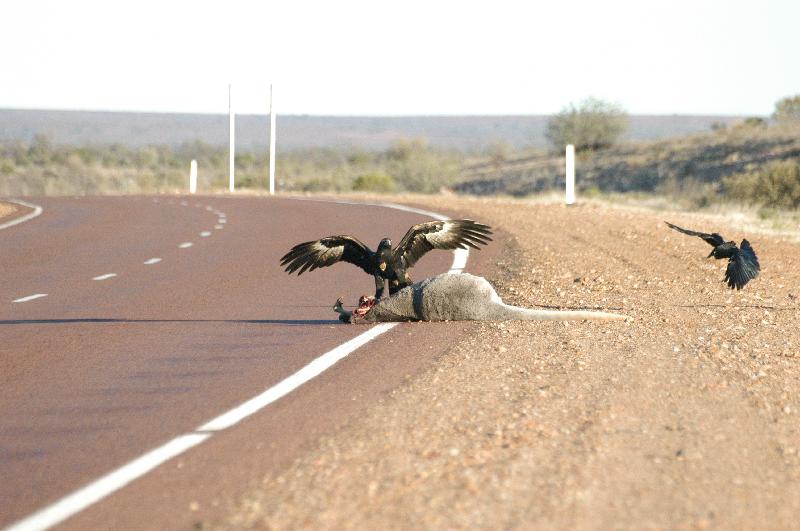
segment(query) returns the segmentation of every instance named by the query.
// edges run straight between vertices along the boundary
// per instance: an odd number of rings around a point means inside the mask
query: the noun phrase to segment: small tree
[[[773,116],[776,122],[783,123],[800,122],[800,94],[790,97],[786,97],[778,101],[775,105],[775,109]]]
[[[626,131],[628,127],[628,115],[621,106],[590,97],[584,100],[577,105],[571,103],[547,122],[546,136],[555,149],[560,149],[567,144],[573,144],[577,150],[595,150],[604,148],[614,144]]]

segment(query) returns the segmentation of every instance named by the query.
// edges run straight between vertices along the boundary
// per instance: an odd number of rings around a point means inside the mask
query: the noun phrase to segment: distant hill
[[[353,147],[367,150],[384,149],[400,138],[425,138],[430,146],[468,150],[480,150],[495,143],[504,142],[515,148],[547,146],[544,132],[549,115],[492,116],[441,116],[371,117],[279,115],[277,119],[277,144],[279,149],[289,150],[324,147],[329,148]],[[159,145],[175,146],[197,140],[216,146],[228,145],[228,115],[38,110],[0,109],[0,142],[15,141],[29,141],[37,134],[47,135],[55,144],[80,145],[104,145],[119,143],[130,146]],[[631,117],[631,126],[626,140],[653,140],[709,130],[713,124],[729,124],[743,118],[734,116],[712,116],[678,115],[658,116],[636,115]],[[265,149],[268,142],[268,117],[264,115],[238,115],[236,123],[237,147],[241,149]]]

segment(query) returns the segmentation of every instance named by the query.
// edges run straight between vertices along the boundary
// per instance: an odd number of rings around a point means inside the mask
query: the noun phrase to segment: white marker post
[[[196,160],[191,160],[190,167],[189,188],[190,194],[195,194],[197,190],[197,164]]]
[[[234,192],[234,174],[235,144],[235,121],[232,103],[232,88],[230,83],[229,86],[229,191]]]
[[[575,156],[574,145],[566,145],[566,204],[571,205],[575,203]]]
[[[274,92],[273,85],[271,82],[270,87],[270,131],[269,154],[269,191],[270,195],[275,195],[275,150],[276,140],[275,136],[276,132],[276,117],[273,105],[273,96]]]

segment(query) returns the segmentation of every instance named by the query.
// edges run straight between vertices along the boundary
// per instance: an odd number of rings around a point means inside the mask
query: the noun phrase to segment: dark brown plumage
[[[380,298],[384,291],[385,281],[389,282],[390,295],[412,283],[407,271],[427,252],[434,249],[450,250],[471,248],[478,249],[479,245],[488,244],[492,233],[489,226],[465,219],[455,220],[434,221],[415,225],[409,229],[397,247],[393,249],[391,240],[387,238],[381,240],[376,251],[373,251],[358,239],[348,235],[331,236],[295,245],[292,249],[281,258],[281,265],[285,267],[288,273],[311,271],[317,268],[329,266],[341,261],[347,262],[355,265],[374,277],[376,286],[376,298]]]

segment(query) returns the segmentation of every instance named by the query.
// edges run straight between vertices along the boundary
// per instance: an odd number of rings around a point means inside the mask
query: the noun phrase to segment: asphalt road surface
[[[346,263],[291,278],[279,268],[279,259],[293,244],[331,234],[352,234],[374,247],[384,235],[398,241],[411,224],[431,219],[423,215],[381,207],[283,199],[220,197],[31,198],[45,210],[39,217],[0,231],[0,472],[0,527],[5,527],[48,506],[181,434],[197,433],[198,427],[276,384],[322,354],[368,330],[364,327],[339,324],[330,306],[341,295],[351,305],[360,294],[374,292],[373,279]],[[469,326],[434,327],[424,324],[405,324],[388,331],[302,387],[232,427],[203,435],[205,441],[59,524],[65,529],[114,528],[188,528],[257,481],[266,469],[284,468],[318,439],[422,367]],[[411,271],[417,279],[449,270],[453,253],[431,252]],[[467,270],[480,274],[492,259],[492,248],[470,254]]]

